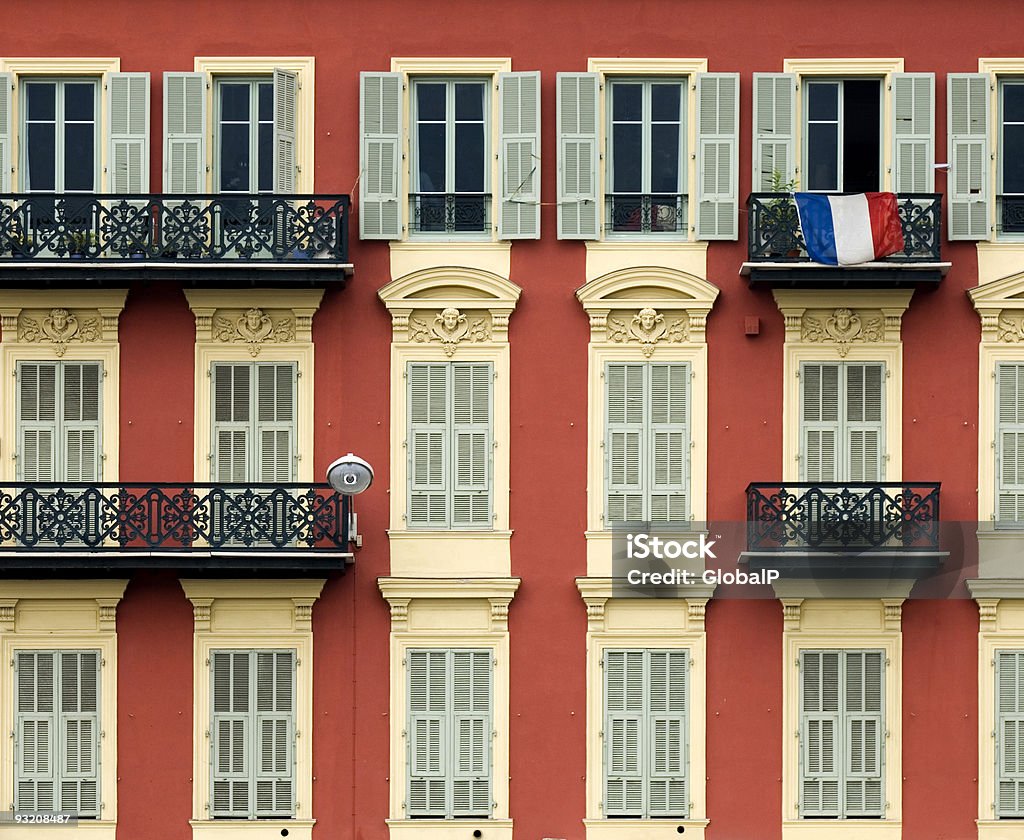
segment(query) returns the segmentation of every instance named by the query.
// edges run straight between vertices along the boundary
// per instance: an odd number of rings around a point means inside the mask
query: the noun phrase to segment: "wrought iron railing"
[[[940,483],[885,483],[863,484],[793,482],[789,483],[752,483],[747,488],[747,523],[748,551],[873,551],[901,549],[938,550]]]
[[[686,230],[687,214],[686,196],[679,194],[607,194],[605,203],[607,216],[606,229],[616,233],[678,233]]]
[[[87,260],[98,262],[136,260],[155,262],[225,262],[294,263],[299,260],[348,263],[349,197],[341,195],[205,194],[158,195],[152,194],[101,195],[76,193],[63,195],[41,194],[0,194],[0,262]]]
[[[1024,196],[1016,195],[1001,195],[997,197],[998,203],[999,231],[1003,233],[1024,233]]]
[[[489,194],[473,193],[429,194],[410,194],[411,210],[411,223],[413,232],[450,234],[455,233],[484,233],[490,231],[490,208],[491,198]]]
[[[273,550],[348,550],[349,526],[349,500],[324,484],[154,484],[70,483],[60,484],[14,483],[0,485],[0,554],[7,550],[47,549],[103,551],[204,550],[229,549],[250,551]]]
[[[788,193],[752,193],[748,198],[748,260],[753,261],[780,262],[809,262],[802,236],[795,201]],[[905,244],[904,251],[884,259],[889,263],[933,261],[941,260],[940,242],[941,222],[941,194],[907,193],[898,195],[898,208]]]

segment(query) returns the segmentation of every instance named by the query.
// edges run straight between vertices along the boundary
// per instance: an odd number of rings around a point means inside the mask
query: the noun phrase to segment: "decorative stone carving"
[[[998,616],[998,607],[999,599],[993,598],[976,598],[979,611],[979,618],[981,627],[983,631],[990,632],[996,630],[996,623]]]
[[[997,331],[997,337],[999,341],[1010,343],[1018,343],[1024,341],[1024,314],[1016,313],[1016,317],[1011,317],[1005,313],[1001,313],[998,318]]]
[[[883,612],[885,630],[901,630],[902,609],[903,599],[900,599],[882,599],[884,614]]]
[[[696,630],[703,630],[705,622],[706,606],[706,601],[700,600],[687,600],[688,616],[688,621],[692,628]]]
[[[624,321],[611,316],[607,317],[607,337],[609,341],[620,343],[639,343],[645,357],[650,357],[659,342],[680,343],[689,340],[689,323],[686,317],[668,322],[663,315],[653,308],[646,307],[639,310],[631,319],[628,326]]]
[[[507,630],[509,609],[509,601],[502,599],[492,599],[490,601],[490,606],[491,626],[493,631],[502,631]]]
[[[248,345],[250,354],[254,357],[259,356],[263,344],[268,341],[276,343],[295,340],[295,327],[292,317],[280,317],[276,321],[261,308],[252,307],[237,317],[214,315],[213,320],[212,336],[214,340],[229,343],[244,343]]]
[[[802,607],[803,599],[781,599],[783,615],[784,627],[786,631],[794,632],[800,629],[802,618]]]
[[[452,356],[461,342],[479,342],[488,341],[491,336],[486,321],[482,318],[471,321],[455,307],[446,307],[435,315],[431,324],[413,316],[409,317],[409,339],[419,343],[440,342],[447,356]]]
[[[809,342],[834,343],[840,356],[845,358],[852,343],[877,343],[884,340],[886,324],[882,317],[867,317],[849,308],[837,308],[823,320],[806,314],[802,322],[802,340]]]
[[[59,357],[64,356],[68,344],[73,341],[86,343],[99,341],[103,336],[100,317],[87,317],[63,308],[53,308],[44,318],[36,319],[23,312],[18,319],[18,340],[28,343],[48,342],[53,344],[55,354]]]

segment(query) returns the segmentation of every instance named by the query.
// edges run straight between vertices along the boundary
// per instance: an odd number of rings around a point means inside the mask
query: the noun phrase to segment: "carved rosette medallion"
[[[430,324],[421,318],[409,316],[409,339],[419,343],[441,343],[446,356],[452,356],[460,343],[482,342],[490,339],[491,333],[486,320],[482,318],[471,320],[456,307],[448,307],[435,314]]]
[[[835,345],[840,357],[846,357],[852,344],[859,343],[874,343],[883,342],[885,335],[885,323],[883,317],[871,317],[867,314],[846,308],[837,308],[829,314],[823,314],[819,317],[805,315],[802,320],[802,340],[813,343],[826,343]]]
[[[293,318],[282,315],[273,316],[261,308],[254,307],[238,313],[215,313],[213,319],[212,336],[214,340],[227,343],[246,344],[253,358],[259,355],[264,344],[286,342],[295,340],[295,326]]]
[[[659,343],[681,343],[689,340],[689,321],[688,317],[667,321],[664,315],[649,307],[645,307],[632,316],[628,323],[623,318],[607,317],[607,340],[618,343],[639,343],[645,357],[650,357]]]
[[[76,312],[61,308],[55,308],[44,314],[38,314],[34,317],[26,311],[20,314],[18,320],[18,340],[28,343],[49,343],[53,345],[55,354],[60,358],[64,355],[69,343],[76,342],[86,343],[99,341],[102,337],[102,324],[98,313],[90,313]]]

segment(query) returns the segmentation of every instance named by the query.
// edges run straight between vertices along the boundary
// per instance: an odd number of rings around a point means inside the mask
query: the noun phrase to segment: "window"
[[[883,776],[885,725],[884,698],[885,651],[879,650],[823,650],[800,650],[800,816],[804,818],[861,818],[886,816]]]
[[[98,104],[99,82],[94,79],[30,79],[22,81],[23,122],[23,188],[27,191],[64,193],[69,192],[93,192],[97,189],[99,164]]]
[[[1000,149],[998,164],[998,192],[1000,228],[1003,233],[1024,233],[1024,79],[1001,79],[999,86],[999,136],[997,141]]]
[[[492,527],[492,442],[493,364],[471,362],[430,363],[410,363],[407,368],[409,427],[408,440],[409,486],[408,527],[488,529]]]
[[[687,817],[689,804],[688,779],[688,673],[689,650],[617,650],[605,649],[603,664],[605,682],[603,739],[604,745],[604,815],[608,817],[650,818],[659,817]]]
[[[682,521],[688,518],[690,440],[689,415],[690,366],[685,363],[609,363],[605,368],[607,412],[605,451],[606,465],[606,522],[611,523],[626,521]]]
[[[217,126],[216,155],[217,174],[215,178],[219,192],[234,192],[251,193],[272,191],[274,178],[274,86],[271,80],[218,79],[216,87]]]
[[[489,650],[409,650],[406,655],[408,672],[408,715],[409,753],[407,817],[490,817],[492,806],[491,780],[492,696],[493,653]]]
[[[100,652],[95,650],[18,650],[15,655],[15,811],[72,811],[84,818],[98,818],[100,809],[99,766],[100,744],[99,686],[100,682]]]
[[[996,740],[997,772],[996,815],[1000,818],[1024,818],[1024,650],[998,650],[996,654]]]
[[[1024,520],[1024,364],[1001,363],[996,365],[996,467],[997,481],[996,518],[998,523],[1019,527]]]
[[[805,188],[810,191],[847,192],[879,191],[881,182],[881,83],[878,79],[810,80],[805,85],[806,116],[805,170],[806,176]]]

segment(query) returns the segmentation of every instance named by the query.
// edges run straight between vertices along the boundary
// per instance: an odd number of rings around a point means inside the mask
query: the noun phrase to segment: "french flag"
[[[838,196],[797,192],[795,196],[801,228],[808,255],[815,262],[827,265],[852,265],[881,259],[904,249],[904,240],[898,212],[896,194],[889,192],[873,192],[851,195]]]

